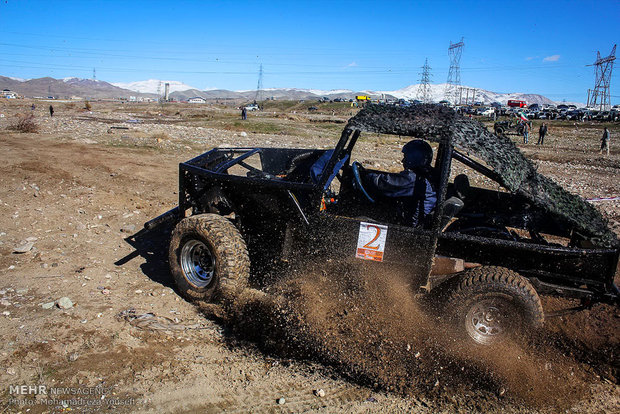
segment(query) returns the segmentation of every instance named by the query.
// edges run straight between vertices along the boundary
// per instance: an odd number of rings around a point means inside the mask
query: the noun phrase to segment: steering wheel
[[[360,168],[363,168],[359,162],[356,161],[351,164],[354,179],[353,182],[354,187],[359,191],[372,203],[376,202],[368,193],[364,188],[362,182],[360,175]]]

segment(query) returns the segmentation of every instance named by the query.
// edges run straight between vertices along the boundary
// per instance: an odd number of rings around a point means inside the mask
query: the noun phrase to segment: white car
[[[492,117],[495,112],[495,109],[493,108],[488,108],[481,112],[482,117],[483,116],[485,116]]]
[[[250,105],[245,106],[246,111],[258,111],[259,109],[258,105],[254,104],[250,104]]]

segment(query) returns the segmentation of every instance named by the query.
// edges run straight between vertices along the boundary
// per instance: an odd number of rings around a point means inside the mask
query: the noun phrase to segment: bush
[[[92,107],[89,101],[85,101],[85,105],[84,109],[88,111],[91,111]]]
[[[39,125],[35,122],[34,115],[31,114],[27,115],[20,115],[17,121],[13,124],[8,126],[7,129],[23,133],[37,133],[39,129]]]

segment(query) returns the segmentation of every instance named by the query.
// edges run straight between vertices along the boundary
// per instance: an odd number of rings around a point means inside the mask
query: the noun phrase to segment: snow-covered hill
[[[525,100],[529,104],[533,103],[544,104],[554,104],[554,102],[546,97],[538,94],[514,93],[498,93],[478,88],[463,86],[464,90],[466,87],[470,92],[463,90],[462,99],[464,103],[468,92],[470,103],[475,101],[487,104],[494,102],[499,102],[505,105],[509,99]],[[398,90],[377,92],[391,95],[401,99],[419,99],[418,91],[419,89],[419,84],[414,84]],[[445,99],[445,92],[447,84],[430,84],[431,98],[433,102],[438,102]]]
[[[191,89],[198,89],[178,81],[150,79],[143,81],[139,81],[128,83],[112,83],[112,85],[125,89],[126,89],[141,93],[148,93],[157,94],[158,90],[160,94],[164,94],[164,85],[169,82],[170,86],[170,92],[183,91]]]

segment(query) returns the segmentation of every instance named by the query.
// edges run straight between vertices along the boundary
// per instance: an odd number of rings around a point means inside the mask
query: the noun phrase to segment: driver
[[[364,171],[362,178],[364,188],[380,199],[396,202],[397,207],[398,221],[403,225],[416,226],[424,223],[424,219],[435,207],[437,200],[436,192],[430,180],[431,174],[431,164],[433,153],[431,146],[424,140],[412,140],[402,147],[403,157],[402,161],[404,169],[401,173],[394,173],[370,171]]]

